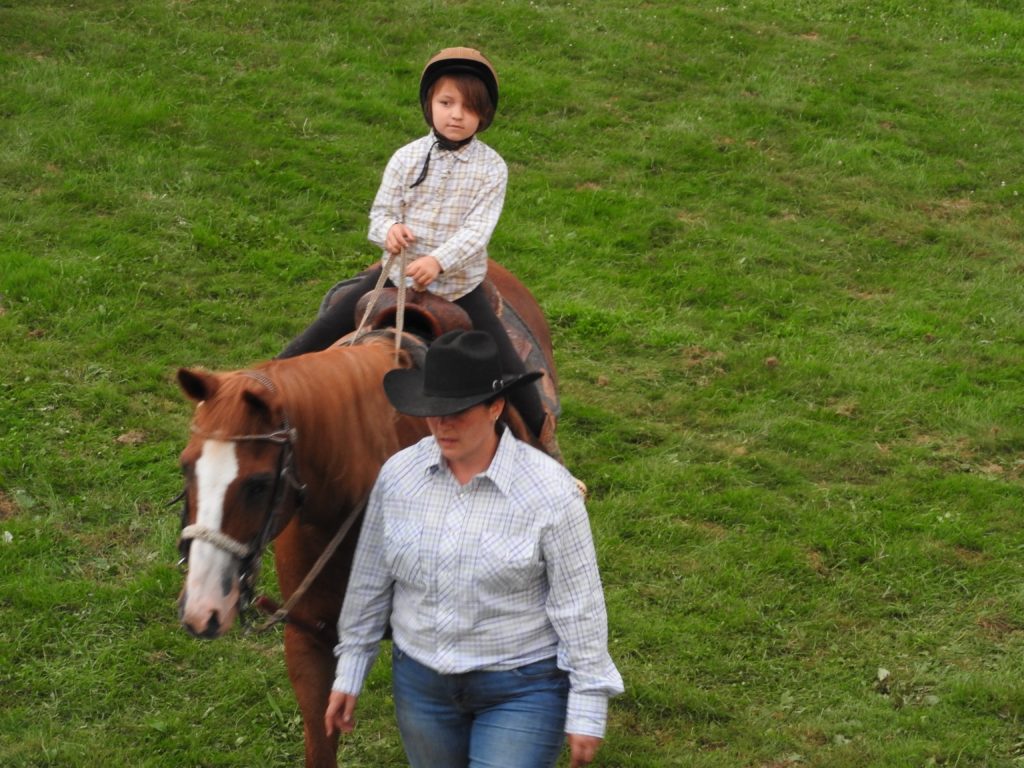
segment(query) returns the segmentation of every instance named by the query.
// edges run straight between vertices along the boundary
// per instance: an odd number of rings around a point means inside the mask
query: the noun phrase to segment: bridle
[[[285,496],[290,489],[296,492],[296,509],[301,508],[307,486],[300,481],[294,466],[294,444],[297,439],[297,431],[290,424],[286,413],[278,430],[263,434],[224,436],[203,433],[192,424],[191,433],[226,442],[239,443],[248,442],[269,443],[280,447],[272,492],[268,499],[259,533],[248,542],[242,542],[224,533],[201,524],[189,524],[188,483],[171,504],[182,501],[181,524],[178,546],[180,555],[179,566],[187,566],[192,540],[204,541],[230,554],[239,560],[239,613],[244,614],[251,605],[264,551],[269,543],[279,534],[289,519],[282,509]],[[276,392],[275,386],[267,376],[257,371],[245,371],[246,375],[256,380],[272,392]]]
[[[353,506],[313,565],[298,586],[281,607],[264,595],[254,600],[255,586],[265,548],[281,531],[289,519],[282,510],[285,495],[290,488],[296,492],[295,513],[301,512],[307,486],[300,481],[294,466],[294,444],[297,440],[297,432],[290,424],[287,415],[283,413],[281,427],[270,433],[227,437],[204,433],[192,426],[192,433],[227,442],[265,442],[281,446],[273,488],[265,511],[260,533],[249,542],[242,542],[220,531],[198,524],[189,524],[188,485],[169,504],[182,502],[180,535],[178,544],[180,556],[179,566],[187,567],[190,545],[193,540],[205,541],[237,558],[239,562],[239,618],[250,627],[246,631],[263,632],[284,621],[324,643],[327,627],[324,622],[309,624],[292,616],[291,612],[332,558],[367,507],[369,491]],[[271,392],[277,391],[272,381],[260,371],[245,371],[244,374],[258,381]],[[252,625],[248,615],[253,605],[271,616],[259,626]]]

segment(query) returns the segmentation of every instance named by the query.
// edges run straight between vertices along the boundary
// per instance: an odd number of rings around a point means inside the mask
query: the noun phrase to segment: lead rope
[[[365,326],[383,291],[384,284],[396,259],[399,259],[400,275],[398,286],[395,327],[395,361],[398,365],[403,330],[406,299],[406,283],[405,274],[407,263],[407,256],[404,248],[397,254],[390,254],[371,294],[369,302],[358,327],[349,344],[355,344],[361,338]]]
[[[287,621],[289,614],[321,572],[338,548],[359,516],[365,509],[368,499],[367,495],[352,511],[348,517],[340,527],[298,587],[280,608],[275,611],[265,622],[250,631],[257,634],[264,632],[282,622]]]

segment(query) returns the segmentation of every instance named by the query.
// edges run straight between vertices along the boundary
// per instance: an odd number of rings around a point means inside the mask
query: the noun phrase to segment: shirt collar
[[[493,483],[502,494],[508,495],[510,490],[514,474],[513,470],[517,448],[517,439],[507,427],[502,424],[497,451],[488,468],[476,477],[485,477]],[[428,476],[450,475],[450,471],[441,454],[440,448],[431,435],[423,440],[424,456],[426,462],[425,471]]]
[[[490,479],[503,495],[509,495],[513,479],[515,475],[514,468],[518,447],[518,441],[509,428],[502,425],[498,448],[496,454],[487,470],[482,474]]]
[[[422,454],[425,460],[425,471],[428,476],[433,476],[438,474],[447,472],[447,466],[442,457],[440,449],[432,435],[429,435],[422,439],[420,445]]]
[[[475,134],[469,142],[457,150],[445,152],[448,157],[468,163],[475,153],[480,142]],[[423,138],[431,144],[431,154],[435,151],[444,151],[433,145],[435,138],[433,131],[431,131]]]

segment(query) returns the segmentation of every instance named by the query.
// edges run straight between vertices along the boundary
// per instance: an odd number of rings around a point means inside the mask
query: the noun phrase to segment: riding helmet
[[[427,95],[432,85],[441,77],[445,75],[473,74],[484,83],[493,107],[497,108],[499,93],[497,74],[492,64],[480,51],[466,47],[452,47],[440,51],[427,62],[422,73],[420,83],[420,102],[426,118]]]

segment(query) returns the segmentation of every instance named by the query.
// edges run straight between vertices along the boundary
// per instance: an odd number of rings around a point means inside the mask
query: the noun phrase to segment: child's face
[[[479,115],[466,105],[464,97],[450,78],[442,77],[437,82],[434,88],[431,104],[433,127],[439,134],[452,141],[461,141],[474,135],[479,127],[480,121]]]

